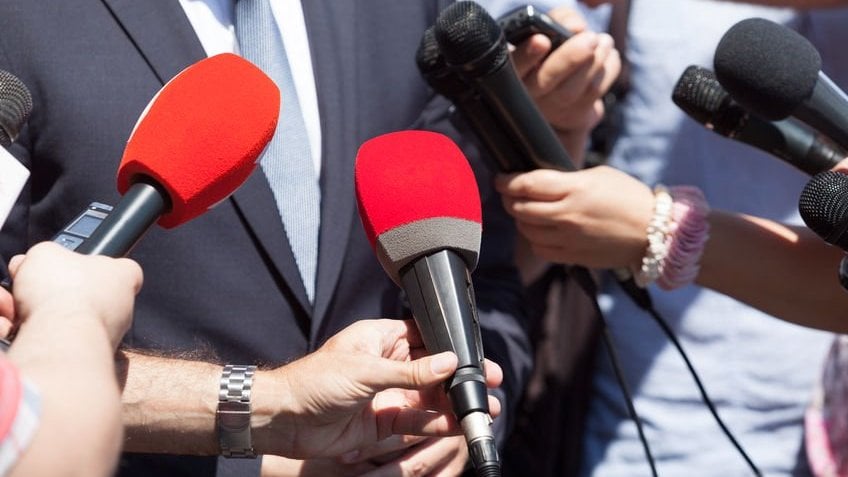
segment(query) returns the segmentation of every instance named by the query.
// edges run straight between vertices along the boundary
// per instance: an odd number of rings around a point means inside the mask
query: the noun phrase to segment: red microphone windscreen
[[[359,149],[355,167],[355,187],[360,216],[369,239],[381,263],[391,277],[397,282],[402,267],[420,256],[446,249],[455,250],[462,255],[471,270],[476,264],[480,243],[482,215],[479,193],[474,175],[462,152],[454,142],[442,134],[424,131],[404,131],[379,136],[364,143]]]
[[[232,194],[252,173],[262,152],[274,133],[280,109],[280,93],[273,81],[254,65],[238,56],[226,53],[204,59],[185,69],[166,84],[151,101],[139,119],[127,143],[118,172],[118,190],[122,195],[141,176],[148,176],[164,188],[169,196],[171,209],[158,220],[161,227],[170,228],[196,217]]]

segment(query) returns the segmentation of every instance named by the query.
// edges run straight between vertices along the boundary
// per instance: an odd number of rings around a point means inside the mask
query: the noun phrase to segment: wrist
[[[292,385],[290,374],[285,366],[271,370],[257,371],[254,376],[253,391],[253,408],[251,418],[251,426],[253,437],[254,448],[258,454],[266,454],[282,456],[292,456],[294,452],[294,442],[295,438],[293,418],[297,412],[294,394],[296,387]]]

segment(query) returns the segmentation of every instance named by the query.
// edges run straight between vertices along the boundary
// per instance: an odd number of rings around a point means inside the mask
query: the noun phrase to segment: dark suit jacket
[[[413,127],[449,131],[445,103],[427,90],[414,65],[414,53],[423,30],[432,23],[444,2],[380,0],[308,0],[303,5],[312,54],[322,127],[322,223],[315,305],[310,307],[268,185],[259,169],[235,195],[198,219],[172,230],[152,229],[131,254],[145,269],[145,283],[137,303],[134,324],[125,341],[130,346],[161,351],[210,353],[222,362],[279,365],[307,353],[344,326],[361,318],[398,317],[404,312],[400,291],[385,275],[368,244],[355,209],[352,166],[360,143],[379,134]],[[0,237],[0,254],[7,257],[51,236],[92,200],[116,204],[115,171],[131,128],[149,100],[166,81],[188,65],[204,57],[203,50],[177,0],[83,0],[37,1],[1,0],[0,5],[0,67],[20,77],[33,93],[35,106],[29,123],[12,150],[32,172],[31,181]],[[490,189],[490,176],[477,166],[484,202],[484,241],[480,263],[474,277],[487,355],[504,366],[506,395],[517,396],[530,365],[529,345],[519,315],[519,287],[511,261],[512,229]],[[214,459],[125,456],[122,475],[212,475]]]

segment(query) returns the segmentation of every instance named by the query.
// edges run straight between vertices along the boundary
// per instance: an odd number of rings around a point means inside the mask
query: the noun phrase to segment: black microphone
[[[848,149],[848,97],[821,70],[821,57],[813,45],[798,33],[782,25],[760,18],[754,18],[741,21],[729,29],[718,44],[714,58],[715,73],[719,81],[738,102],[753,112],[769,120],[783,119],[791,115],[811,126],[830,138],[844,148]]]
[[[493,111],[483,101],[475,88],[447,65],[435,37],[434,27],[430,26],[424,33],[416,53],[416,63],[422,76],[434,91],[444,96],[452,102],[456,110],[478,138],[488,154],[483,155],[488,162],[488,166],[495,171],[512,172],[524,171],[533,168],[519,151],[499,122]]]
[[[508,44],[500,26],[483,7],[472,1],[461,1],[450,5],[439,14],[434,29],[435,38],[448,66],[477,89],[482,101],[489,107],[506,133],[526,159],[522,161],[513,160],[511,171],[529,170],[533,168],[549,168],[571,171],[575,170],[570,158],[556,136],[555,132],[542,114],[518,77],[509,57]]]
[[[8,147],[14,142],[32,110],[32,99],[30,93],[22,81],[12,74],[0,69],[0,145]]]
[[[720,135],[748,144],[777,157],[808,174],[813,175],[832,168],[841,160],[846,157],[846,152],[831,142],[832,141],[792,118],[772,122],[765,120],[750,112],[735,101],[719,83],[712,71],[693,65],[687,68],[681,76],[674,89],[671,100],[696,121]]]
[[[839,247],[844,251],[848,251],[848,205],[848,175],[833,171],[825,171],[813,176],[804,187],[799,199],[799,212],[806,225],[828,243]],[[848,290],[848,256],[844,256],[840,262],[838,269],[838,275],[840,283],[844,289]]]

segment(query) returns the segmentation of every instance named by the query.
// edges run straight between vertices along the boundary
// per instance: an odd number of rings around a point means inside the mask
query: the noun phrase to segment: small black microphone
[[[22,81],[12,74],[0,69],[0,146],[9,147],[15,140],[29,117],[33,105],[30,93]]]
[[[524,170],[539,168],[550,168],[569,171],[575,170],[573,163],[550,125],[540,111],[517,75],[509,57],[508,44],[500,26],[483,7],[472,1],[460,1],[450,5],[439,14],[434,29],[435,38],[448,66],[477,89],[482,101],[486,103],[512,141],[526,158]]]
[[[766,119],[773,120],[783,119],[791,115],[811,126],[830,138],[844,148],[848,149],[848,96],[831,81],[821,70],[821,57],[813,45],[798,33],[782,25],[760,18],[752,18],[741,21],[728,30],[719,43],[714,56],[714,66],[717,78],[724,88],[743,106]]]
[[[422,76],[432,89],[450,100],[461,117],[471,128],[486,150],[485,159],[489,162],[488,166],[494,171],[509,172],[525,171],[533,168],[519,151],[499,122],[495,114],[481,98],[476,88],[448,66],[435,38],[434,27],[430,27],[424,32],[416,54],[416,63]]]
[[[805,125],[791,118],[774,122],[765,120],[750,112],[732,99],[728,92],[721,86],[711,70],[693,65],[687,68],[681,76],[674,89],[671,100],[696,121],[720,135],[748,144],[777,157],[808,174],[813,175],[832,168],[847,155],[844,151],[827,138],[811,130]]]

